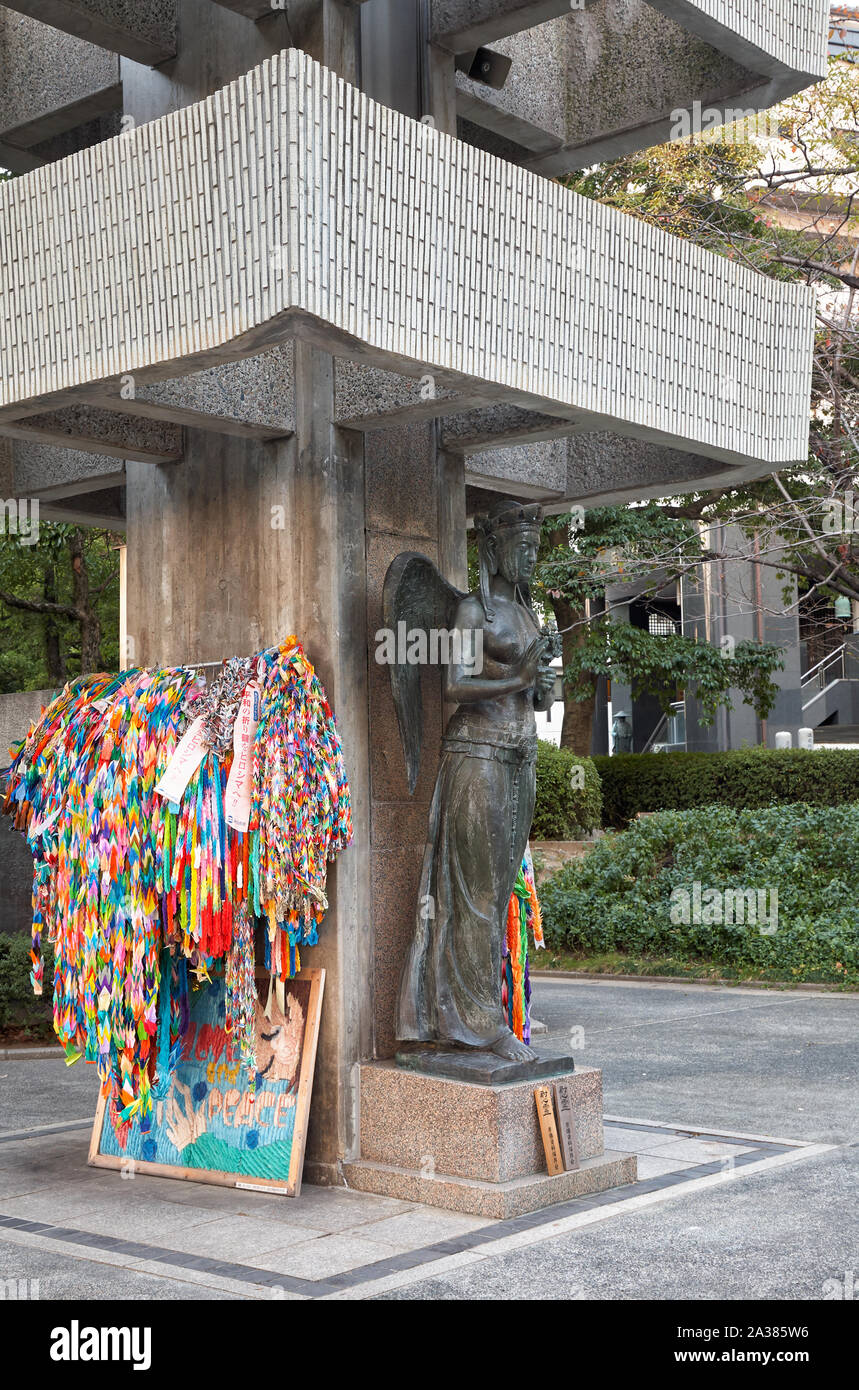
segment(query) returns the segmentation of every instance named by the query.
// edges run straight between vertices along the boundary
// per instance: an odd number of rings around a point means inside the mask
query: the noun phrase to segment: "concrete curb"
[[[781,992],[818,992],[852,994],[859,993],[858,988],[844,989],[837,984],[803,982],[792,984],[786,982],[654,975],[622,974],[613,974],[605,972],[587,972],[552,970],[532,971],[531,979],[573,979],[619,982],[657,983],[777,990]]]
[[[63,1057],[62,1049],[57,1045],[41,1047],[14,1046],[0,1048],[0,1059],[4,1060],[37,1059],[43,1059],[55,1057]]]

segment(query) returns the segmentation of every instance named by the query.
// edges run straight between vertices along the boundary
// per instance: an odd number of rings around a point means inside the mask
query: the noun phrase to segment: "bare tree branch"
[[[20,598],[4,590],[0,590],[0,600],[12,608],[42,614],[49,614],[66,617],[74,621],[80,621],[81,615],[78,610],[70,605],[52,602],[43,599],[31,600]]]

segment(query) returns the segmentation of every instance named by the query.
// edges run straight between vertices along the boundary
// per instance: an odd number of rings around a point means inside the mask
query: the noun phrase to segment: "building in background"
[[[859,52],[859,8],[832,4],[830,11],[830,22],[828,52],[831,57],[853,62]]]
[[[592,753],[616,752],[611,731],[617,712],[626,711],[632,723],[634,753],[673,751],[719,751],[759,745],[775,747],[777,733],[788,733],[796,746],[800,729],[811,728],[816,746],[859,746],[859,605],[844,601],[816,598],[810,603],[798,597],[794,583],[792,600],[785,604],[783,580],[774,569],[743,556],[744,544],[735,527],[720,527],[712,534],[711,547],[730,556],[700,565],[693,574],[660,587],[659,575],[629,586],[612,586],[605,595],[613,617],[658,634],[680,633],[729,653],[741,640],[771,643],[783,649],[784,669],[773,676],[779,691],[773,711],[762,721],[737,690],[731,692],[732,709],[720,709],[713,724],[702,725],[693,690],[677,689],[668,714],[654,696],[635,697],[623,680],[599,683],[596,701]],[[563,711],[557,705],[550,716],[539,717],[540,736],[560,743]]]

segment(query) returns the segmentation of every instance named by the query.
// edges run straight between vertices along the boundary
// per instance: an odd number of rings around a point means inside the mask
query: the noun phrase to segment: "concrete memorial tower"
[[[257,650],[295,631],[320,672],[338,719],[354,798],[356,844],[338,862],[328,920],[312,961],[329,972],[307,1160],[310,1180],[352,1184],[499,1215],[630,1180],[633,1160],[602,1154],[600,1073],[574,1072],[583,1164],[577,1173],[546,1177],[530,1082],[470,1082],[396,1069],[394,1015],[413,916],[444,719],[439,670],[423,673],[424,757],[414,795],[409,792],[387,669],[375,660],[385,574],[400,552],[424,553],[450,582],[464,590],[466,519],[500,495],[554,510],[754,477],[805,457],[813,317],[810,291],[770,280],[564,190],[555,176],[667,138],[678,124],[765,108],[825,73],[827,0],[585,0],[104,0],[19,0],[0,9],[0,165],[20,176],[0,185],[0,468],[5,496],[40,498],[42,517],[127,528],[127,653],[130,664],[209,662]]]

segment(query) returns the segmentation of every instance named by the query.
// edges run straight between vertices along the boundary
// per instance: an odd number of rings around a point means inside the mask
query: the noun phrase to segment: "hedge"
[[[22,1033],[25,1037],[50,1039],[53,1035],[52,1024],[52,1001],[53,980],[52,947],[43,937],[44,959],[43,996],[35,996],[30,981],[30,934],[22,932],[13,934],[0,934],[0,1031]]]
[[[600,825],[602,812],[602,794],[599,776],[591,759],[580,757],[568,749],[558,747],[551,742],[540,740],[538,744],[536,804],[531,836],[535,840],[572,840],[589,833]]]
[[[547,942],[553,949],[583,955],[617,952],[720,962],[738,970],[790,981],[830,980],[859,983],[859,803],[832,808],[798,805],[739,811],[721,806],[658,813],[624,831],[605,835],[585,859],[573,861],[544,883],[540,892]],[[727,889],[735,896],[752,889],[741,910],[727,910]],[[773,932],[770,914],[777,891],[777,918]]]
[[[603,824],[621,829],[642,812],[691,809],[703,805],[719,804],[741,809],[802,802],[810,805],[831,806],[859,800],[859,750],[770,750],[757,748],[718,753],[668,753],[598,756],[593,760],[601,777],[603,793]]]

